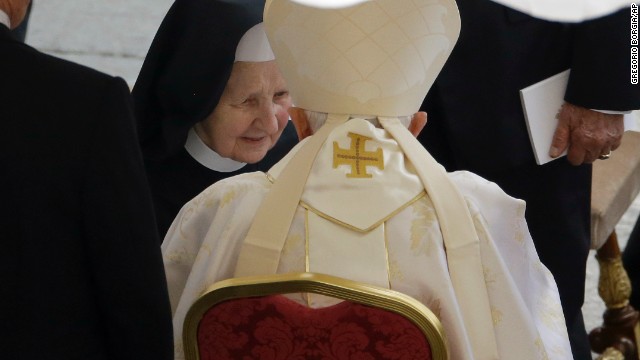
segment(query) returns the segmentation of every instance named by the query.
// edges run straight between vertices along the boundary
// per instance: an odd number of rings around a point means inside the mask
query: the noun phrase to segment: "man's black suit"
[[[128,89],[124,81],[81,66],[48,56],[12,39],[8,29],[0,24],[0,261],[0,359],[171,359],[173,352],[170,308],[149,191],[137,142]]]
[[[541,21],[486,0],[458,0],[462,23],[461,36],[452,54],[426,99],[423,108],[429,114],[429,122],[419,139],[448,170],[467,169],[497,183],[509,194],[527,201],[526,219],[541,260],[553,273],[559,288],[575,359],[591,359],[581,312],[584,296],[585,269],[589,248],[591,165],[572,166],[563,158],[541,166],[536,165],[527,132],[518,91],[523,88],[567,69],[572,69],[565,100],[573,104],[592,109],[611,110],[627,110],[640,108],[640,87],[630,85],[628,9],[601,19],[573,25]]]

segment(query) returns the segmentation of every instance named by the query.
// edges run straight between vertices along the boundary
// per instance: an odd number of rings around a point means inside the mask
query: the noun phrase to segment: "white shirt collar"
[[[227,158],[221,156],[213,150],[208,147],[199,137],[193,128],[190,128],[187,139],[184,147],[189,154],[200,164],[212,170],[220,172],[231,172],[239,170],[246,165],[246,163],[240,162]]]
[[[10,19],[8,15],[4,11],[0,10],[0,24],[2,24],[8,27],[9,28],[11,28],[10,23]]]

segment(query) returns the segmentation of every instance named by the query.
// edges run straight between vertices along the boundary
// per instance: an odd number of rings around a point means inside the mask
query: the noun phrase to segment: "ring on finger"
[[[606,154],[601,154],[598,158],[598,159],[603,160],[609,159],[611,155],[611,150]]]

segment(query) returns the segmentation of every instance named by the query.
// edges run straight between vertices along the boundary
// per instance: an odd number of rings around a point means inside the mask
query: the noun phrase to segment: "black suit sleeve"
[[[91,152],[86,170],[83,194],[88,261],[100,313],[107,347],[111,353],[110,359],[173,359],[171,317],[166,284],[150,194],[136,137],[128,87],[122,79],[117,78],[110,82],[103,94],[103,105],[95,115]]]
[[[571,73],[565,97],[565,101],[591,109],[625,111],[640,109],[640,86],[631,84],[630,8],[626,8],[611,15],[574,25],[572,44]]]

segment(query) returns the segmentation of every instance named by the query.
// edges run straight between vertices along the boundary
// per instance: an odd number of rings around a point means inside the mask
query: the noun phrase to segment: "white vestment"
[[[478,335],[466,330],[448,271],[446,252],[434,207],[418,177],[396,142],[384,129],[376,128],[366,120],[349,120],[333,131],[321,149],[314,163],[282,252],[277,272],[319,272],[388,287],[411,296],[422,302],[436,314],[444,325],[452,360],[475,359],[469,340]],[[480,254],[500,359],[572,359],[557,288],[551,274],[539,260],[524,219],[525,205],[523,201],[509,197],[496,185],[467,171],[448,174],[465,199],[480,240]],[[183,359],[182,330],[184,318],[191,304],[214,282],[233,277],[240,249],[258,207],[285,165],[304,143],[304,141],[267,173],[247,173],[217,182],[184,206],[168,232],[162,247],[173,313],[176,359]],[[314,306],[323,306],[322,299],[310,300],[300,295],[298,301]],[[369,162],[363,168],[354,158]]]

